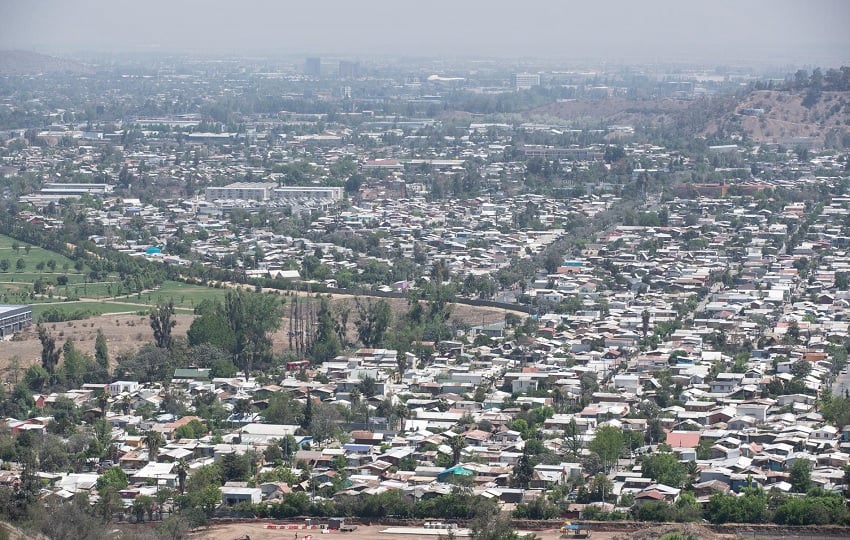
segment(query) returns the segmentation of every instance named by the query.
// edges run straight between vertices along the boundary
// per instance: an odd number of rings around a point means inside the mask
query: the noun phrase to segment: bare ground
[[[253,523],[243,524],[235,524],[217,525],[206,529],[193,532],[189,538],[196,540],[234,540],[248,535],[251,540],[290,540],[295,538],[295,531],[287,530],[275,530],[265,529],[263,523]],[[420,540],[424,537],[416,534],[390,534],[380,532],[389,528],[385,526],[358,526],[357,530],[350,532],[331,532],[323,535],[318,531],[298,531],[298,539],[303,540],[305,534],[313,534],[313,540],[331,539],[336,538],[350,540],[370,540],[377,539],[384,540],[399,539]],[[556,529],[533,532],[540,540],[555,540],[560,538],[560,532]],[[593,532],[591,539],[610,540],[616,537],[618,533]],[[434,540],[438,540],[441,536],[435,535],[426,537]]]
[[[189,537],[194,540],[235,540],[248,535],[251,540],[270,540],[295,539],[295,530],[265,529],[265,522],[217,524],[194,532]],[[695,524],[655,525],[649,524],[639,530],[628,532],[591,530],[591,540],[648,540],[658,538],[669,532],[680,531],[705,540],[720,540],[734,538],[734,535],[717,534],[705,527]],[[314,540],[325,538],[335,538],[355,540],[368,540],[377,539],[381,540],[400,539],[418,540],[425,539],[437,540],[442,537],[437,534],[416,534],[417,529],[410,528],[411,534],[400,534],[395,532],[405,527],[390,527],[383,525],[361,526],[351,532],[330,532],[323,534],[317,530],[299,530],[297,539],[303,540],[306,534],[311,534]],[[561,540],[561,532],[556,528],[531,531],[538,540]],[[278,523],[270,519],[267,523]],[[382,532],[391,528],[393,532]],[[466,536],[457,536],[457,538],[469,538]],[[517,531],[523,533],[527,531]]]
[[[60,346],[68,339],[73,339],[77,348],[93,356],[97,329],[102,329],[106,337],[112,365],[119,353],[126,351],[134,351],[153,340],[148,317],[135,314],[105,314],[84,320],[53,323],[46,323],[46,327]],[[15,384],[14,363],[17,358],[18,381],[29,365],[40,362],[41,346],[34,326],[9,341],[0,341],[0,381]],[[506,312],[502,309],[455,304],[451,316],[470,325],[487,324],[503,320]],[[287,311],[280,328],[272,337],[274,353],[281,353],[289,349],[288,331],[289,320]],[[176,314],[177,325],[172,332],[174,336],[185,336],[194,316],[185,314]],[[332,302],[348,302],[352,310],[349,322],[349,336],[353,340],[355,335],[353,322],[356,318],[353,296],[333,295]],[[407,311],[407,303],[405,299],[388,298],[395,315]]]

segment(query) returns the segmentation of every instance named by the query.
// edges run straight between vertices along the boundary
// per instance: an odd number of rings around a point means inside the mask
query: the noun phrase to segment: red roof
[[[667,444],[674,448],[695,448],[699,445],[700,437],[700,433],[692,431],[672,431],[667,434],[666,443]]]
[[[635,499],[647,499],[660,500],[664,500],[665,496],[657,490],[653,489],[651,490],[642,492],[635,496]]]

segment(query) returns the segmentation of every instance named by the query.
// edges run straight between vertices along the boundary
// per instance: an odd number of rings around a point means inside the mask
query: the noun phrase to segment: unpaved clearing
[[[275,530],[265,529],[263,523],[248,523],[246,524],[232,524],[220,525],[193,532],[189,537],[195,540],[235,540],[248,535],[251,540],[294,540],[296,531],[289,530]],[[390,534],[380,532],[390,528],[386,526],[358,526],[357,530],[350,532],[330,532],[322,535],[319,531],[297,531],[299,540],[303,540],[306,534],[312,534],[314,540],[330,539],[349,540],[386,540],[399,539],[420,540],[424,538],[439,539],[439,535],[427,536],[412,534]],[[560,533],[555,529],[540,531],[534,531],[535,535],[542,540],[554,540],[560,538]],[[591,535],[591,540],[611,540],[620,533],[596,532]]]

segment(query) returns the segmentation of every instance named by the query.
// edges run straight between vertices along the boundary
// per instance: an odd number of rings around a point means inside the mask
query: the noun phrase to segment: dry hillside
[[[819,145],[841,148],[850,146],[850,92],[822,91],[814,103],[807,103],[807,93],[769,90],[751,92],[740,101],[734,111],[709,124],[706,130],[707,135],[721,130],[728,134],[736,132],[744,133],[756,142],[788,144],[794,137],[810,137],[816,140]],[[749,110],[762,109],[763,113],[756,115],[740,114]]]

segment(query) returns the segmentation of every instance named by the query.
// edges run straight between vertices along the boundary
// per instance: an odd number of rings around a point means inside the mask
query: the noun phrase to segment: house
[[[172,472],[175,465],[173,462],[161,463],[157,462],[153,462],[146,465],[133,473],[131,478],[135,481],[146,482],[150,482],[154,484],[173,488],[176,484],[178,475]]]
[[[351,439],[353,443],[357,444],[380,445],[383,441],[383,434],[367,431],[353,431],[351,434]]]
[[[233,506],[242,503],[249,503],[256,504],[262,502],[263,492],[262,488],[240,487],[228,486],[226,485],[221,488],[222,500],[223,504],[227,506]]]
[[[109,384],[109,388],[108,389],[110,394],[115,395],[120,394],[125,392],[130,393],[137,391],[140,387],[139,382],[135,381],[116,381]]]
[[[710,393],[715,394],[728,394],[737,390],[741,383],[744,377],[744,374],[738,373],[719,373],[715,380],[710,383]]]

